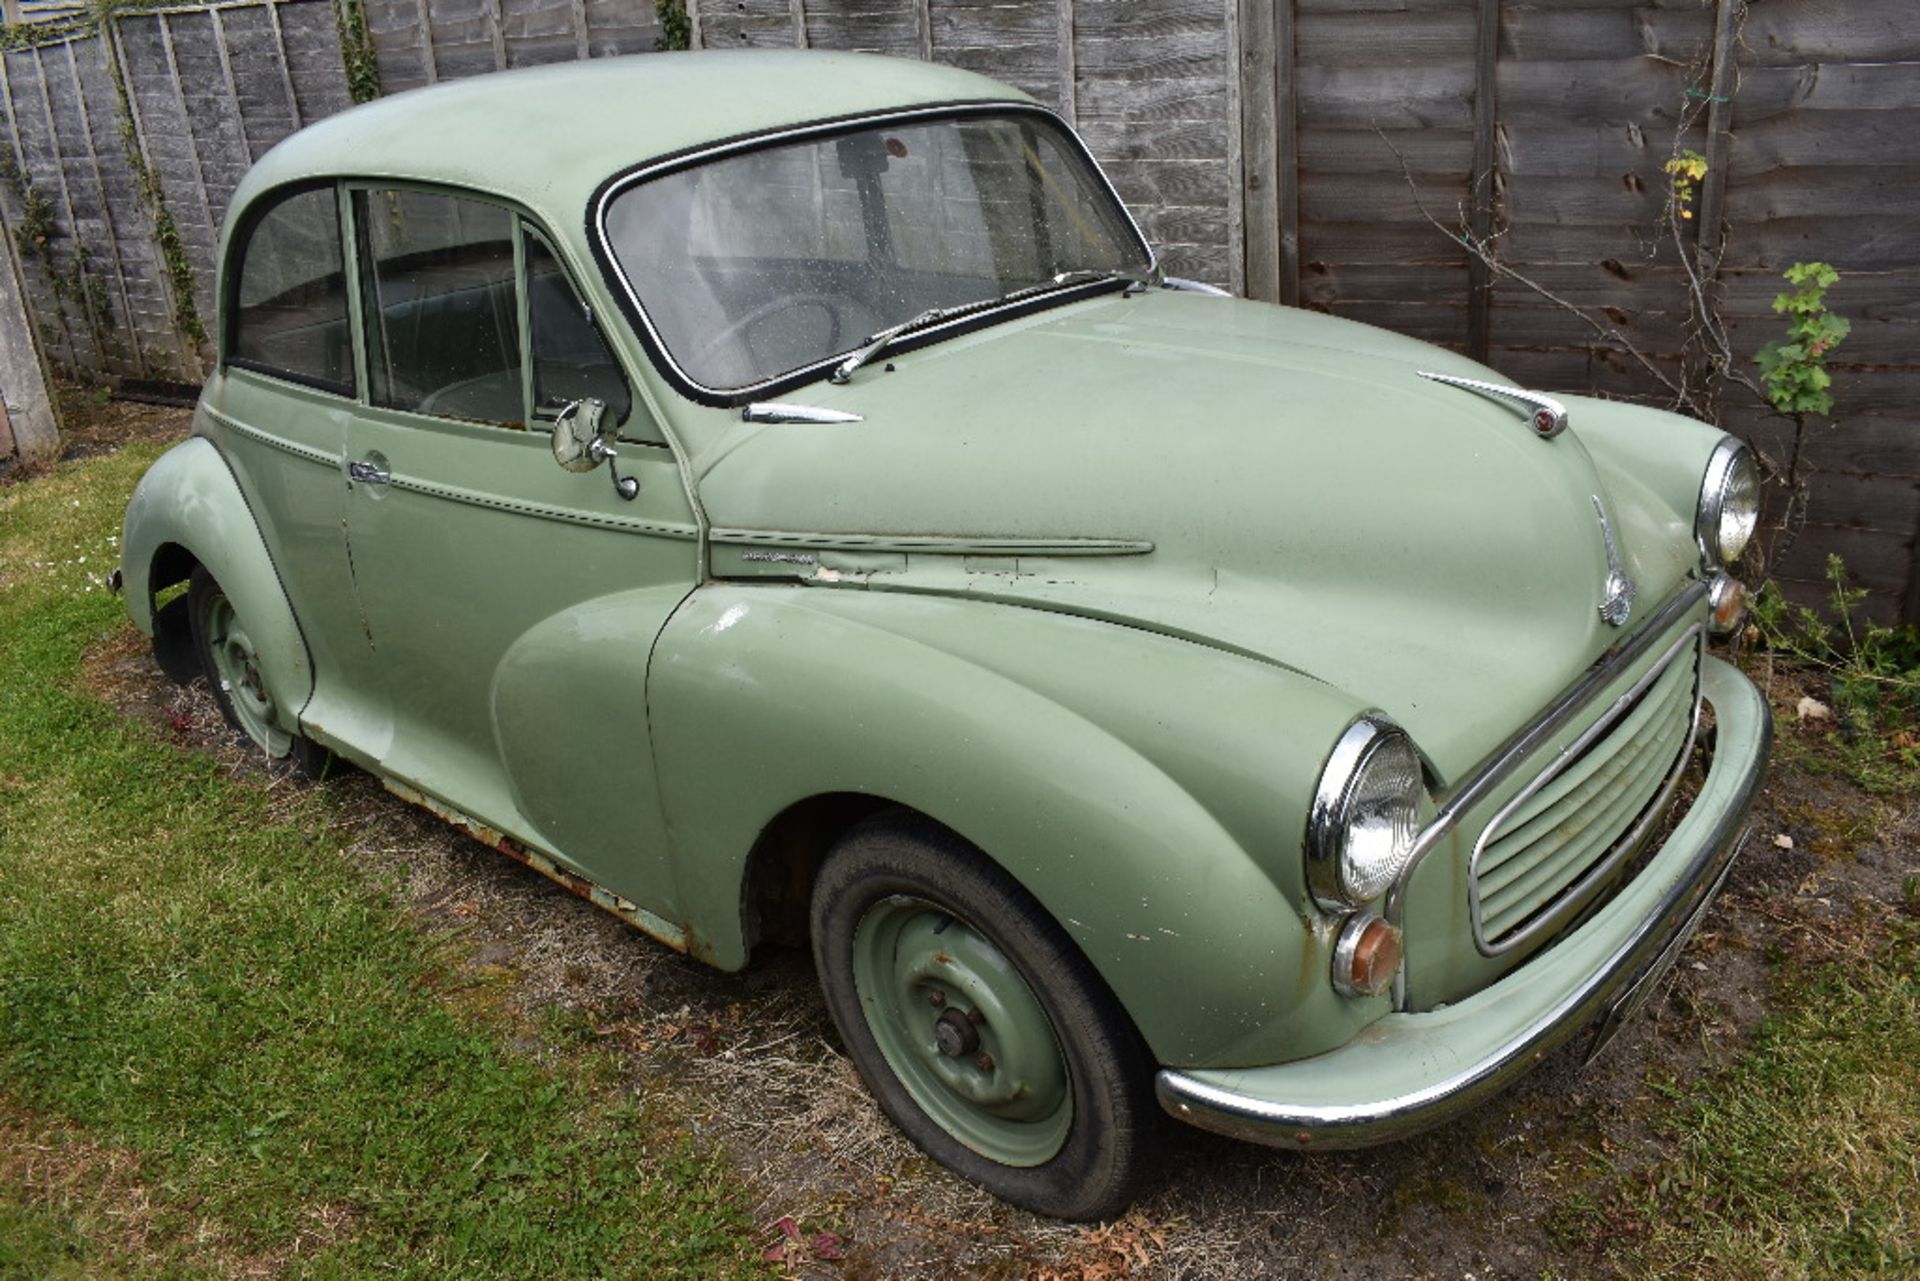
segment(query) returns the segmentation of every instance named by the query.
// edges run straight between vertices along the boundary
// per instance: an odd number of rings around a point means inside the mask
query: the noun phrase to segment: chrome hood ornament
[[[1601,529],[1608,563],[1608,572],[1604,589],[1605,593],[1598,607],[1599,614],[1603,621],[1615,627],[1623,626],[1629,619],[1638,587],[1624,570],[1611,526],[1600,498],[1595,494],[1592,499]]]
[[[1529,425],[1540,438],[1550,440],[1562,433],[1568,425],[1568,413],[1564,404],[1557,399],[1543,394],[1496,383],[1426,371],[1417,371],[1421,377],[1488,396],[1517,402],[1530,411]]]

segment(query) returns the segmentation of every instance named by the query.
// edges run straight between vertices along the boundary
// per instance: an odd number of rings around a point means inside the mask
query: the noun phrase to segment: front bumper
[[[1771,742],[1771,714],[1757,689],[1732,666],[1709,657],[1702,668],[1702,692],[1715,715],[1716,745],[1711,770],[1692,805],[1651,863],[1587,923],[1516,971],[1458,1003],[1428,1012],[1387,1014],[1337,1050],[1295,1062],[1249,1069],[1163,1070],[1156,1081],[1160,1102],[1174,1117],[1203,1128],[1268,1145],[1296,1148],[1351,1148],[1392,1141],[1444,1121],[1502,1089],[1591,1022],[1633,1003],[1641,980],[1655,975],[1697,924],[1743,844],[1748,811],[1764,772]]]

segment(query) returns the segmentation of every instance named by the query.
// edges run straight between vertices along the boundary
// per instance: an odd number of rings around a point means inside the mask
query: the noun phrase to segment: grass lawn
[[[273,1275],[470,1277],[731,1276],[765,1271],[749,1240],[742,1193],[724,1166],[680,1137],[675,1121],[629,1099],[588,1051],[539,1059],[507,1049],[507,1032],[453,1000],[444,950],[345,861],[326,789],[272,790],[124,721],[79,685],[84,651],[126,625],[120,601],[104,589],[127,492],[161,447],[145,443],[0,490],[0,1277]]]

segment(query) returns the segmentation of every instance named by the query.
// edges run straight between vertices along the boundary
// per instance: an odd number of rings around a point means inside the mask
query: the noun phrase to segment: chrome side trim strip
[[[709,530],[710,542],[866,552],[886,552],[992,556],[1121,556],[1149,554],[1155,549],[1151,541],[1101,538],[1039,538],[796,532],[715,527]]]
[[[1502,384],[1421,370],[1417,371],[1421,377],[1488,396],[1515,401],[1531,410],[1529,425],[1540,438],[1550,440],[1562,433],[1568,425],[1568,414],[1564,403],[1554,397]]]
[[[1186,278],[1167,276],[1162,281],[1163,288],[1174,291],[1198,293],[1210,296],[1230,298],[1234,296],[1230,291],[1202,282]]]
[[[420,494],[429,497],[531,517],[616,531],[691,541],[697,541],[696,527],[618,517],[545,504],[521,501],[454,486],[437,484],[398,474],[390,474],[390,488]]]
[[[1666,812],[1666,807],[1682,775],[1698,731],[1701,715],[1701,686],[1699,672],[1705,656],[1702,624],[1690,626],[1657,662],[1596,721],[1561,752],[1539,775],[1495,814],[1477,838],[1469,860],[1468,877],[1470,920],[1476,947],[1483,956],[1497,956],[1521,946],[1560,924],[1591,887],[1608,877],[1638,846],[1639,842]],[[1586,748],[1611,730],[1690,645],[1695,650],[1693,704],[1686,737],[1658,792],[1639,820],[1610,850],[1558,896],[1558,902],[1522,928],[1491,941],[1485,934],[1479,883],[1479,863],[1488,843],[1508,816],[1577,761]]]
[[[840,410],[788,402],[754,402],[746,406],[741,413],[743,421],[770,424],[813,424],[826,425],[864,422],[863,415]]]

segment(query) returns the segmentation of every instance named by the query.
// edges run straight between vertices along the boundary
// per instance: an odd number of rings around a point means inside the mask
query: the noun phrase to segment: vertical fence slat
[[[508,66],[508,57],[505,43],[503,6],[501,0],[491,0],[486,12],[489,36],[496,70],[505,70]]]
[[[292,127],[296,131],[303,127],[304,121],[291,73],[291,61],[279,16],[279,7],[283,0],[265,0],[264,7],[268,16],[282,84],[286,95]]]
[[[1732,37],[1736,5],[1745,0],[1717,0],[1712,69],[1710,75],[1707,149],[1708,169],[1701,186],[1698,231],[1703,269],[1716,276],[1724,249],[1727,182],[1733,112],[1731,97],[1736,68]]]
[[[69,76],[78,106],[83,137],[98,199],[98,209],[114,269],[113,277],[121,302],[121,308],[131,339],[131,347],[135,367],[142,377],[150,376],[138,324],[126,285],[127,272],[106,192],[106,184],[92,133],[92,123],[79,73],[75,41],[67,41]]]
[[[1075,40],[1075,21],[1074,0],[1057,0],[1058,43],[1059,107],[1060,113],[1069,123],[1078,128],[1077,66]]]
[[[54,170],[58,180],[62,206],[66,212],[68,234],[74,239],[74,255],[75,263],[74,284],[78,293],[81,312],[86,324],[95,363],[103,360],[104,346],[100,330],[83,277],[86,273],[80,266],[79,256],[83,249],[79,242],[79,229],[60,151],[58,130],[52,107],[43,54],[44,46],[35,46],[33,55],[42,109],[46,120]],[[50,245],[46,255],[50,272],[53,266]],[[76,365],[82,363],[78,350],[72,353]]]
[[[426,82],[430,85],[436,83],[439,77],[436,53],[434,43],[429,0],[418,0],[419,26],[419,38],[422,67]]]
[[[1230,175],[1229,221],[1234,221],[1234,195],[1238,196],[1241,237],[1241,289],[1248,298],[1270,301],[1279,299],[1281,284],[1281,229],[1276,122],[1279,57],[1274,24],[1275,0],[1235,0],[1229,44],[1236,64],[1228,80],[1238,104],[1229,128],[1229,150],[1238,147],[1238,172]]]
[[[1296,43],[1296,0],[1273,0],[1274,61],[1274,138],[1279,230],[1278,302],[1297,306],[1300,299],[1300,225],[1301,211],[1298,112],[1298,65]]]
[[[127,62],[120,30],[121,17],[113,16],[106,24],[109,46],[109,56],[114,60],[121,82],[125,87],[126,106],[132,126],[134,144],[140,154],[141,163],[150,177],[154,174],[154,161],[147,143],[146,127],[140,111],[137,93],[127,79]],[[190,372],[198,368],[199,354],[194,351],[191,339],[181,329],[177,321],[179,302],[172,273],[164,264],[164,256],[156,245],[156,253],[162,260],[161,285],[164,299],[169,309],[169,328],[173,335],[181,362],[179,368],[184,372]],[[143,205],[150,199],[149,193],[141,192],[137,198]]]
[[[180,105],[183,123],[186,128],[186,143],[193,160],[195,187],[202,215],[210,234],[217,239],[219,225],[213,215],[204,168],[201,162],[200,150],[186,113],[184,90],[174,49],[169,13],[161,12],[157,17],[170,80],[176,102]]]
[[[27,160],[25,143],[19,129],[19,112],[4,52],[0,52],[0,98],[4,98],[16,160],[24,183],[27,179]],[[54,311],[64,349],[70,362],[77,362],[77,352],[63,308],[58,306],[56,301]],[[22,262],[20,276],[24,304],[29,312],[34,313],[33,319],[41,338],[43,357],[45,353],[46,334],[40,317],[31,305],[32,300],[26,293],[24,262]],[[50,269],[45,272],[50,280],[52,274]]]
[[[794,47],[803,49],[809,47],[809,41],[805,0],[790,0],[790,11],[793,28]]]
[[[210,9],[215,47],[229,104],[232,110],[232,119],[245,163],[243,169],[251,165],[255,158],[244,122],[245,116],[240,102],[221,11],[217,6]]]
[[[1500,0],[1478,0],[1475,58],[1474,123],[1472,166],[1469,176],[1469,232],[1477,245],[1485,245],[1492,233],[1495,192],[1494,138],[1497,119],[1497,71]],[[1484,362],[1489,355],[1492,293],[1491,269],[1478,253],[1470,255],[1468,263],[1467,352],[1473,359]]]
[[[932,31],[930,7],[930,0],[916,0],[915,11],[917,23],[918,57],[923,61],[932,61]]]
[[[570,0],[570,18],[575,38],[576,59],[584,61],[591,57],[589,27],[584,0]],[[697,3],[691,7],[697,9]]]

